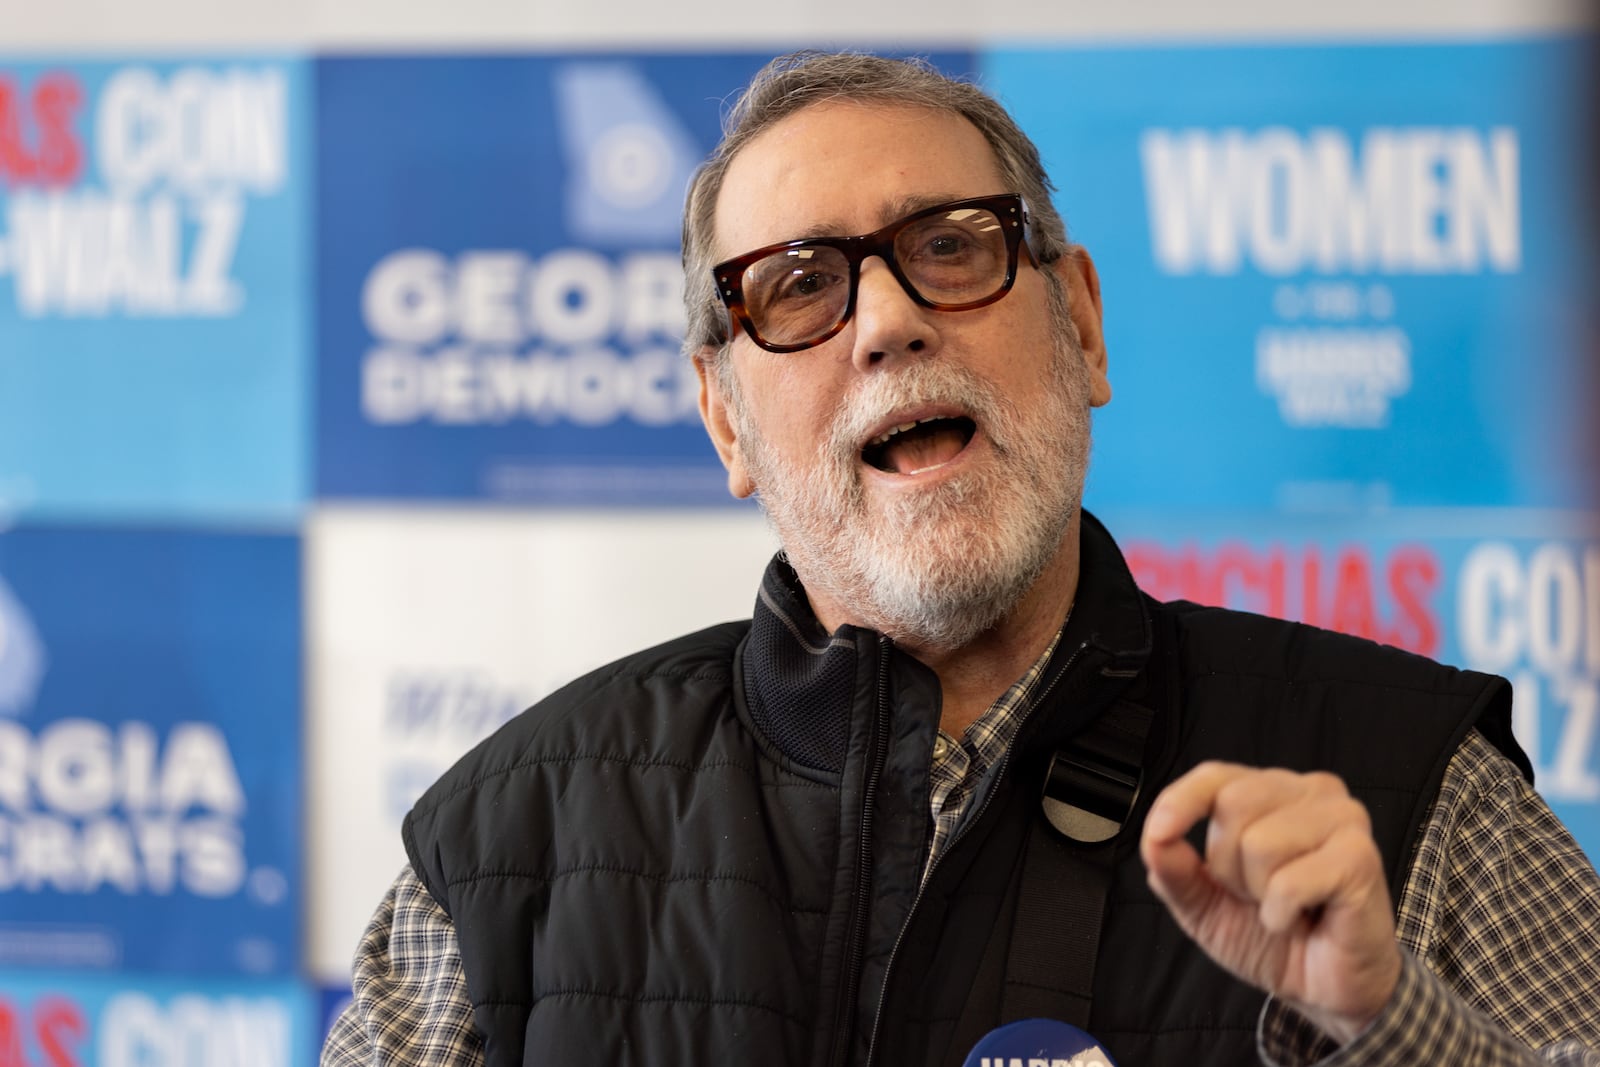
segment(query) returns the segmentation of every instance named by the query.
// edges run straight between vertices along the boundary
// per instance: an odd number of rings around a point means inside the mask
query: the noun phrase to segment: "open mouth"
[[[976,426],[972,419],[962,416],[936,416],[896,426],[868,442],[862,451],[862,460],[881,471],[906,475],[914,474],[947,463],[963,451],[975,434]]]

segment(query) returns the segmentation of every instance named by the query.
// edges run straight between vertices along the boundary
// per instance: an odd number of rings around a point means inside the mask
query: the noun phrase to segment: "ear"
[[[1107,374],[1107,353],[1103,329],[1101,293],[1097,270],[1087,250],[1082,245],[1072,245],[1064,255],[1052,265],[1066,289],[1070,316],[1078,331],[1080,342],[1091,379],[1090,403],[1093,407],[1104,406],[1111,398],[1111,388]]]
[[[729,491],[736,498],[748,498],[756,488],[743,464],[736,431],[721,388],[716,369],[717,350],[715,346],[705,345],[696,352],[693,358],[700,384],[699,395],[699,410],[704,424],[713,445],[727,470]]]

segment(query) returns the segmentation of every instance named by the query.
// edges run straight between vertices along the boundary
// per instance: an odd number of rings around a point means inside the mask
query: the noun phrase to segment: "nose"
[[[928,310],[917,304],[881,258],[870,257],[861,263],[853,322],[854,334],[852,361],[858,370],[865,371],[896,358],[932,353],[936,338]]]

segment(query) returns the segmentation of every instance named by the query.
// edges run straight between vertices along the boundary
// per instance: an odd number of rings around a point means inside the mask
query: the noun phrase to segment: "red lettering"
[[[1297,618],[1306,623],[1388,643],[1424,655],[1436,655],[1441,633],[1432,604],[1440,578],[1437,560],[1423,545],[1399,547],[1384,563],[1385,585],[1380,589],[1374,582],[1372,556],[1363,545],[1340,546],[1328,567],[1321,547],[1309,543],[1297,554],[1279,542],[1259,551],[1242,542],[1229,542],[1207,552],[1190,543],[1171,551],[1154,542],[1132,542],[1125,554],[1138,585],[1158,600],[1181,600],[1253,611],[1280,618]]]
[[[31,181],[34,174],[34,163],[25,146],[22,123],[21,105],[15,82],[11,78],[0,77],[0,176],[15,182]]]
[[[1310,625],[1317,626],[1325,625],[1322,619],[1320,582],[1321,578],[1321,556],[1317,546],[1307,546],[1301,569],[1301,605],[1300,620]]]
[[[27,1067],[21,1042],[22,1037],[17,1020],[17,1010],[10,1001],[0,1001],[0,1067]]]
[[[1204,602],[1242,609],[1251,607],[1250,592],[1259,582],[1254,554],[1248,546],[1236,543],[1229,543],[1221,547],[1217,553],[1212,579],[1215,588],[1214,597]],[[1235,583],[1232,587],[1237,593],[1230,592],[1230,581]]]
[[[40,141],[38,159],[39,177],[46,183],[62,185],[72,184],[78,179],[82,165],[82,150],[72,127],[82,103],[82,90],[76,79],[64,73],[53,73],[41,78],[33,94],[34,106]]]
[[[1351,548],[1342,553],[1337,564],[1329,628],[1353,635],[1377,640],[1378,633],[1377,614],[1370,566],[1365,549]]]
[[[1221,547],[1218,552],[1211,584],[1215,599],[1206,602],[1281,618],[1287,617],[1286,562],[1282,545],[1275,545],[1264,553],[1258,552],[1243,544],[1231,543]]]
[[[1429,603],[1437,586],[1439,575],[1437,560],[1432,553],[1420,546],[1404,546],[1396,551],[1388,565],[1388,583],[1397,614],[1386,640],[1391,644],[1425,656],[1434,656],[1438,647],[1439,629]]]
[[[0,77],[0,178],[12,184],[34,183],[67,184],[77,179],[82,169],[83,154],[73,126],[83,101],[81,86],[75,78],[63,71],[42,75],[25,105],[21,87],[10,77]],[[36,140],[36,150],[30,146]]]
[[[1177,562],[1178,594],[1182,599],[1205,605],[1220,606],[1225,603],[1224,576],[1220,568],[1209,564],[1206,558],[1193,544],[1185,546]]]
[[[54,996],[41,999],[34,1008],[41,1049],[45,1057],[46,1067],[79,1067],[80,1059],[75,1052],[87,1035],[88,1026],[80,1007],[74,1002],[63,997]]]
[[[1279,618],[1287,618],[1287,590],[1285,553],[1282,545],[1274,545],[1267,556],[1264,575],[1267,593],[1267,597],[1262,610],[1266,615]]]
[[[1132,542],[1127,546],[1125,557],[1136,584],[1151,596],[1159,600],[1175,599],[1173,591],[1169,588],[1171,581],[1166,552],[1160,545],[1149,542]]]

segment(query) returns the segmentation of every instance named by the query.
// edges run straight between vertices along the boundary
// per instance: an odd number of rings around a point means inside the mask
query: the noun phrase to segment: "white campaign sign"
[[[458,756],[506,719],[573,678],[620,656],[716,622],[749,617],[763,569],[776,546],[762,519],[752,509],[705,511],[507,512],[325,507],[310,519],[306,540],[308,684],[308,966],[315,978],[344,982],[362,929],[404,860],[399,821],[417,795]]]

